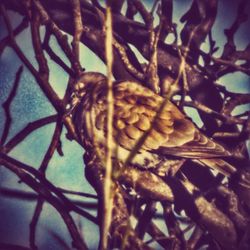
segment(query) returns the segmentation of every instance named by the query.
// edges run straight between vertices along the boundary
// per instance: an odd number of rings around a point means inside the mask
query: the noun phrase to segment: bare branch
[[[46,30],[43,43],[42,45],[44,50],[46,51],[52,60],[56,63],[66,72],[72,77],[74,77],[74,71],[69,67],[66,64],[52,49],[49,44],[50,39],[51,35],[51,33],[47,28]]]
[[[164,217],[165,223],[168,229],[168,232],[169,236],[172,240],[172,247],[178,249],[184,249],[186,248],[186,244],[184,236],[184,234],[180,228],[180,225],[172,210],[171,204],[167,203],[168,202],[163,202],[162,204],[163,206],[164,212]]]
[[[38,239],[36,233],[43,204],[49,202],[61,216],[76,249],[88,249],[82,234],[82,229],[73,219],[71,213],[87,219],[98,226],[100,231],[99,249],[151,249],[148,244],[157,243],[166,249],[203,248],[207,245],[212,249],[228,249],[249,248],[247,241],[249,232],[249,186],[248,155],[245,142],[250,138],[250,112],[246,111],[234,116],[232,111],[241,105],[250,103],[250,93],[235,93],[216,83],[220,77],[227,73],[240,72],[250,75],[250,43],[244,50],[238,50],[235,38],[236,33],[246,19],[247,0],[243,0],[239,2],[236,18],[229,29],[225,31],[227,40],[221,57],[215,57],[217,37],[213,36],[213,26],[216,19],[218,0],[193,0],[191,7],[181,20],[185,23],[181,33],[181,41],[178,41],[177,25],[173,23],[173,0],[153,1],[148,9],[149,5],[139,0],[126,0],[127,9],[124,15],[125,0],[110,0],[105,8],[99,0],[35,0],[29,1],[1,0],[1,13],[9,34],[0,41],[0,53],[9,45],[34,77],[48,101],[55,109],[56,115],[43,118],[28,124],[12,138],[7,141],[11,121],[10,106],[17,90],[19,70],[7,101],[5,113],[7,118],[1,140],[0,163],[19,177],[20,181],[32,188],[35,192],[29,192],[0,187],[0,194],[4,197],[38,202],[30,224],[30,248],[35,249]],[[203,124],[201,135],[212,136],[215,140],[199,138],[198,127],[194,126],[190,131],[195,130],[193,139],[201,146],[206,139],[209,145],[217,142],[230,152],[230,156],[216,159],[188,159],[181,156],[172,156],[171,149],[163,154],[159,151],[147,151],[146,154],[157,154],[160,163],[151,168],[141,169],[139,164],[134,166],[132,159],[141,153],[141,147],[154,128],[155,120],[149,122],[153,125],[139,139],[122,167],[119,157],[113,154],[113,139],[116,135],[113,126],[114,101],[112,89],[113,75],[119,85],[121,80],[138,81],[157,92],[161,86],[160,94],[165,98],[156,110],[156,119],[172,98],[186,116],[183,108],[190,107],[198,111]],[[86,122],[80,123],[75,117],[83,106],[93,104],[82,102],[89,93],[89,89],[76,109],[68,109],[68,104],[72,98],[72,88],[84,70],[79,62],[87,58],[80,58],[80,43],[83,43],[107,65],[108,85],[108,98],[103,108],[108,109],[107,122],[107,131],[103,131],[108,142],[107,152],[103,151],[103,159],[99,159],[95,147],[82,129],[88,126]],[[56,151],[63,156],[60,139],[64,124],[67,130],[66,139],[77,141],[84,149],[85,173],[87,180],[96,190],[97,196],[76,190],[66,190],[56,186],[46,178],[46,171]],[[38,170],[9,156],[8,153],[22,142],[30,133],[55,121],[54,133]],[[61,68],[69,77],[64,97],[60,99],[50,81],[50,63]],[[29,23],[34,53],[38,67],[34,66],[25,51],[21,49],[21,41],[15,38]],[[183,137],[182,131],[175,128],[183,126],[178,118],[178,112],[170,112],[173,117],[171,130],[166,136],[166,140],[175,136]],[[226,168],[228,165],[233,174],[225,177],[212,171],[208,168],[200,167],[203,163],[207,166]],[[10,14],[6,9],[17,11],[25,19],[13,30]],[[70,249],[60,235],[48,230],[60,247]],[[154,219],[165,221],[167,229],[162,231],[154,224]],[[208,38],[209,52],[201,51],[201,44]],[[165,40],[170,33],[174,34],[174,41],[170,44]],[[5,245],[7,249],[25,249],[23,246]],[[155,212],[155,204],[162,203],[163,211]],[[149,62],[141,65],[137,52]],[[97,218],[91,215],[87,209],[93,209],[98,214]],[[136,230],[131,224],[131,215],[137,222]],[[136,22],[135,14],[141,15],[143,22]],[[151,235],[151,239],[144,243],[145,233]],[[68,34],[73,35],[72,45],[68,42]],[[54,47],[57,43],[62,51],[55,52]],[[155,25],[155,17],[158,13],[159,23]],[[179,214],[183,210],[188,217]],[[88,202],[87,198],[99,200]],[[204,65],[200,63],[199,58],[203,59]],[[185,237],[191,233],[189,240]],[[211,160],[211,166],[207,162]]]
[[[37,129],[38,129],[46,125],[57,121],[57,115],[53,115],[51,116],[45,117],[30,123],[26,126],[12,138],[9,140],[3,148],[2,151],[6,153],[8,153],[9,152],[21,142],[31,133]]]
[[[12,244],[0,243],[0,249],[3,250],[31,250],[33,249],[29,248],[17,245]]]
[[[25,16],[22,21],[13,31],[13,35],[15,36],[19,35],[22,31],[28,27],[28,20]],[[10,45],[11,43],[11,39],[9,35],[7,37],[3,38],[0,42],[0,55],[2,54],[6,46]]]
[[[16,173],[20,178],[18,170],[20,169],[21,174],[20,175],[24,177],[25,178],[27,173],[28,177],[29,175],[28,179],[33,178],[32,176],[34,176],[39,182],[40,183],[38,187],[36,185],[37,181],[35,182],[31,181],[30,186],[28,182],[27,185],[29,186],[40,194],[43,195],[43,188],[46,187],[46,191],[48,188],[50,193],[54,193],[60,201],[60,203],[64,204],[65,206],[66,211],[73,211],[79,214],[93,222],[96,223],[96,218],[91,215],[87,212],[81,209],[76,206],[60,191],[50,182],[44,177],[44,175],[34,168],[26,164],[20,162],[2,153],[0,153],[0,159],[3,165],[10,168],[11,170],[12,171]],[[47,196],[48,199],[51,196]],[[45,199],[49,202],[51,201],[49,200]],[[31,185],[34,184],[34,187]],[[36,187],[35,189],[33,188]]]
[[[39,199],[38,197],[38,201],[36,205],[36,206],[32,219],[30,223],[30,236],[29,234],[30,245],[31,249],[37,249],[37,247],[35,243],[35,238],[36,229],[40,215],[41,214],[44,202],[44,200],[40,197]]]
[[[108,235],[112,219],[113,197],[112,186],[113,188],[112,174],[113,168],[112,161],[113,139],[113,124],[114,106],[112,82],[112,66],[113,62],[112,37],[112,22],[111,7],[108,1],[106,8],[106,14],[105,27],[106,31],[105,48],[107,64],[107,83],[108,87],[107,100],[107,142],[106,140],[107,149],[105,163],[105,172],[104,181],[103,186],[104,184],[103,213],[103,221],[101,238],[100,245],[101,249],[107,250],[108,246]]]
[[[81,250],[87,249],[87,247],[78,232],[75,224],[68,210],[63,207],[61,202],[51,194],[51,193],[45,186],[41,186],[41,184],[34,178],[28,173],[21,168],[25,166],[24,165],[19,163],[20,164],[16,165],[17,162],[12,160],[12,161],[7,157],[3,157],[3,155],[1,155],[1,164],[5,165],[5,166],[13,172],[25,183],[41,195],[57,210],[64,220],[67,226],[73,240],[73,246],[77,248],[78,249],[83,249]]]
[[[11,41],[11,45],[12,47],[15,51],[18,56],[21,60],[34,76],[44,93],[51,102],[57,111],[61,112],[60,111],[64,110],[64,108],[63,104],[51,86],[46,80],[42,79],[37,71],[18,46],[14,38],[13,32],[9,18],[3,5],[1,5],[1,11],[3,15],[9,34]]]
[[[184,104],[185,105],[196,108],[197,109],[201,111],[211,115],[215,117],[217,119],[219,119],[227,123],[228,124],[244,124],[246,120],[238,118],[233,116],[225,115],[222,114],[217,112],[202,104],[196,101],[185,101]]]
[[[199,226],[196,226],[194,230],[187,243],[188,249],[195,249],[196,246],[198,242],[202,236],[203,235],[203,231],[201,230]]]
[[[12,118],[11,114],[10,109],[11,104],[16,95],[20,80],[22,72],[23,72],[23,68],[21,65],[16,73],[15,81],[14,81],[12,89],[7,99],[2,105],[2,106],[4,109],[6,118],[4,127],[1,139],[1,145],[5,145],[4,144],[8,136],[10,127],[11,126]]]
[[[57,120],[56,125],[53,136],[51,140],[51,142],[45,155],[39,168],[39,169],[42,173],[46,173],[45,172],[48,166],[49,162],[51,159],[55,151],[58,147],[60,144],[60,138],[63,126],[61,118],[59,117]]]
[[[185,26],[181,32],[181,36],[182,42],[185,47],[190,48],[189,56],[193,58],[194,62],[197,62],[198,58],[198,51],[202,43],[210,31],[215,21],[217,12],[217,8],[218,0],[213,0],[208,2],[204,1],[193,1],[191,8],[188,11],[181,19],[182,22],[186,22]]]
[[[83,28],[81,12],[80,0],[71,0],[72,10],[73,8],[74,26],[75,28],[73,40],[72,42],[73,52],[78,65],[80,65],[79,59],[80,53],[80,47],[79,42],[80,42],[83,30]]]
[[[39,197],[39,195],[37,193],[33,192],[22,191],[14,189],[6,188],[2,187],[1,186],[0,191],[1,196],[8,198],[12,198],[19,199],[23,201],[36,201]],[[94,209],[98,208],[97,207],[97,203],[95,202],[83,202],[79,200],[74,200],[70,199],[70,201],[74,204],[83,208]],[[92,198],[96,196],[89,194],[80,192],[76,192],[69,190],[63,191],[65,190],[59,187],[58,186],[58,190],[65,194],[70,194],[77,195],[83,197]]]
[[[147,231],[148,226],[154,215],[156,211],[156,202],[151,201],[147,203],[145,208],[142,214],[138,220],[137,226],[136,226],[135,230],[139,238],[143,239],[145,234]]]
[[[41,4],[39,0],[33,0],[34,4],[42,19],[42,21],[50,30],[55,36],[59,44],[67,56],[71,63],[72,67],[74,70],[76,75],[80,75],[82,71],[81,67],[77,61],[68,43],[67,39],[67,35],[63,34],[59,28],[52,20],[49,16],[47,12]]]

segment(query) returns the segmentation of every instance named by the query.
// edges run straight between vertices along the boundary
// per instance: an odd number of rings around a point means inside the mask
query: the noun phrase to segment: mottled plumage
[[[114,83],[113,89],[114,99],[113,136],[114,142],[113,153],[113,157],[124,163],[127,159],[129,155],[140,142],[141,145],[132,160],[132,164],[144,168],[153,168],[167,160],[169,156],[195,159],[209,166],[208,162],[215,167],[217,162],[224,166],[226,172],[233,172],[232,167],[224,161],[215,159],[221,157],[230,156],[230,154],[224,147],[202,134],[197,128],[191,120],[186,117],[172,102],[166,101],[160,96],[149,89],[133,81],[124,81]],[[104,75],[93,73],[86,73],[81,77],[76,85],[76,91],[80,100],[75,111],[74,120],[80,135],[84,138],[90,140],[101,158],[105,156],[106,141],[107,105],[106,101],[107,91],[106,79]],[[164,106],[159,110],[163,102],[165,102]]]

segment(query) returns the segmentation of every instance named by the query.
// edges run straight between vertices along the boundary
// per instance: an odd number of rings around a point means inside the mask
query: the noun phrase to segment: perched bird
[[[201,133],[194,123],[171,102],[158,95],[149,89],[134,81],[120,81],[113,84],[114,107],[113,126],[113,142],[112,155],[113,159],[117,160],[122,164],[126,163],[144,169],[155,168],[172,158],[179,159],[188,158],[218,170],[225,175],[229,175],[235,172],[235,168],[222,159],[231,156],[230,152],[218,143]],[[107,78],[102,74],[93,72],[89,72],[82,75],[75,85],[71,105],[73,120],[78,133],[82,140],[87,140],[91,142],[101,160],[104,160],[106,151],[107,119]]]

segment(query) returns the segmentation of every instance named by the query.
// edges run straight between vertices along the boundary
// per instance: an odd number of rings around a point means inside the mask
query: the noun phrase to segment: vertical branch
[[[41,42],[40,31],[40,18],[36,10],[32,12],[31,26],[31,30],[32,42],[35,54],[36,59],[38,63],[39,68],[38,73],[41,79],[42,79],[47,82],[49,78],[49,69],[46,57],[45,57]]]
[[[60,144],[60,138],[63,126],[61,117],[59,116],[57,119],[57,121],[53,136],[51,140],[51,142],[47,151],[40,166],[39,170],[40,170],[44,175],[49,163],[55,151],[58,147]]]
[[[185,48],[184,55],[182,55],[182,53],[179,49],[178,52],[181,59],[180,68],[180,73],[182,76],[182,82],[183,80],[182,88],[182,92],[181,99],[179,107],[182,108],[183,108],[184,102],[185,102],[185,98],[189,90],[188,81],[187,83],[186,66],[186,62],[187,52],[188,48]]]
[[[147,65],[146,72],[146,77],[148,86],[154,91],[154,92],[159,93],[159,84],[158,69],[157,52],[157,48],[160,35],[162,26],[162,20],[160,20],[160,22],[157,33],[154,29],[154,27],[153,20],[154,22],[153,13],[155,8],[158,2],[159,1],[155,1],[153,5],[152,11],[149,13],[143,4],[138,0],[132,0],[143,19],[148,30],[149,34],[149,45],[150,55],[149,64]]]
[[[168,229],[169,236],[172,240],[173,249],[186,249],[186,244],[184,236],[179,224],[172,210],[171,204],[170,204],[167,202],[163,202],[162,204],[163,208],[163,212],[165,223]]]
[[[189,38],[188,42],[187,40],[187,45],[182,48],[183,49],[178,48],[178,53],[181,60],[181,62],[179,68],[178,75],[174,83],[173,82],[173,86],[178,89],[179,82],[182,77],[183,82],[182,89],[182,94],[181,98],[180,107],[182,107],[184,103],[186,95],[189,90],[189,87],[187,79],[186,68],[186,64],[187,66],[186,60],[189,54],[190,50],[190,45],[196,33],[198,28],[196,26],[191,32]]]
[[[42,46],[40,34],[40,17],[36,9],[32,13],[31,24],[31,28],[32,42],[39,68],[38,73],[41,79],[47,82],[49,79],[49,69],[48,65],[47,60],[44,54],[44,50]],[[29,238],[30,242],[30,247],[33,249],[37,249],[36,242],[35,243],[36,235],[36,228],[43,208],[44,200],[41,195],[39,195],[35,210],[32,219],[30,223],[30,234]],[[61,118],[57,118],[57,122],[55,132],[52,139],[51,143],[46,153],[39,169],[44,175],[48,164],[55,150],[55,148],[58,142],[58,138],[56,137],[58,133],[58,120]]]
[[[197,225],[194,230],[189,239],[187,242],[187,245],[188,249],[195,249],[196,246],[197,248],[197,244],[198,242],[201,238],[203,234],[203,232],[201,228]]]
[[[193,1],[190,9],[185,13],[181,19],[181,22],[186,22],[186,23],[180,34],[183,46],[187,46],[190,42],[189,46],[191,48],[190,53],[190,59],[194,63],[198,64],[199,53],[199,49],[202,43],[206,38],[214,23],[216,18],[217,10],[218,0],[212,0],[208,1]],[[195,31],[195,34],[192,32]],[[192,39],[190,39],[191,37],[192,35]]]
[[[147,70],[146,72],[149,84],[150,87],[157,93],[159,93],[159,84],[160,80],[158,74],[158,67],[157,52],[158,43],[160,36],[162,28],[162,20],[160,20],[160,22],[157,33],[154,31],[153,26],[153,20],[151,20],[150,29],[149,27],[150,37],[150,50],[151,52],[150,61],[148,65]]]
[[[39,218],[43,207],[44,202],[43,198],[39,197],[39,198],[36,205],[35,211],[33,215],[32,219],[30,223],[30,236],[29,234],[30,248],[33,249],[37,249],[37,247],[35,243],[36,233],[36,227],[38,223]]]
[[[127,4],[126,17],[133,20],[133,19],[137,12],[137,8],[135,7],[133,2],[131,0],[127,0]]]
[[[150,201],[146,203],[146,206],[142,214],[138,220],[138,222],[135,230],[139,238],[141,238],[143,241],[144,236],[147,231],[148,227],[151,222],[156,211],[156,202],[154,201]]]
[[[230,28],[224,30],[224,32],[227,38],[227,41],[224,47],[224,49],[221,57],[222,59],[226,59],[231,58],[232,54],[236,51],[236,45],[234,39],[235,39],[235,35],[239,28],[240,28],[241,24],[247,20],[247,11],[246,13],[247,7],[247,0],[241,0],[243,1],[239,1],[239,4],[237,10],[237,14],[236,18]]]
[[[112,185],[112,175],[111,177],[112,169],[112,154],[113,140],[112,136],[113,132],[113,114],[114,110],[113,103],[112,80],[112,64],[113,60],[112,41],[112,26],[111,7],[108,1],[106,8],[106,22],[105,20],[106,36],[105,44],[107,67],[107,84],[108,84],[107,103],[107,146],[106,165],[104,183],[104,205],[103,210],[104,208],[103,225],[101,238],[102,245],[102,249],[107,249],[108,243],[108,234],[110,226],[112,213],[113,201],[113,195],[111,191]]]
[[[49,162],[58,146],[62,129],[62,123],[60,115],[57,119],[56,127],[50,144],[41,164],[39,170],[41,173],[45,175],[45,172],[47,168]],[[36,227],[41,213],[43,208],[44,200],[41,195],[39,195],[34,214],[33,215],[32,220],[30,224],[30,247],[33,249],[37,249],[35,243]]]
[[[79,42],[80,42],[83,30],[82,18],[81,14],[81,10],[80,1],[78,0],[71,0],[71,4],[73,9],[74,25],[74,35],[72,43],[73,51],[74,55],[78,65],[80,66],[80,60],[79,62],[80,53],[80,49]]]

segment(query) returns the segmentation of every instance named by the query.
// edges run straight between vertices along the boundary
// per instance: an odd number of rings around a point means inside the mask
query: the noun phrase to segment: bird
[[[173,159],[190,159],[197,162],[201,165],[215,169],[228,177],[236,171],[235,167],[228,163],[225,158],[232,156],[231,152],[219,143],[203,134],[191,119],[176,106],[173,102],[162,97],[140,83],[133,80],[122,80],[120,81],[114,81],[112,85],[114,110],[112,132],[113,145],[111,149],[112,155],[112,159],[123,165],[129,164],[129,165],[143,169],[154,169]],[[103,164],[105,163],[105,157],[107,150],[107,96],[108,88],[106,75],[96,72],[84,72],[74,85],[70,108],[73,121],[80,139],[89,141]]]

